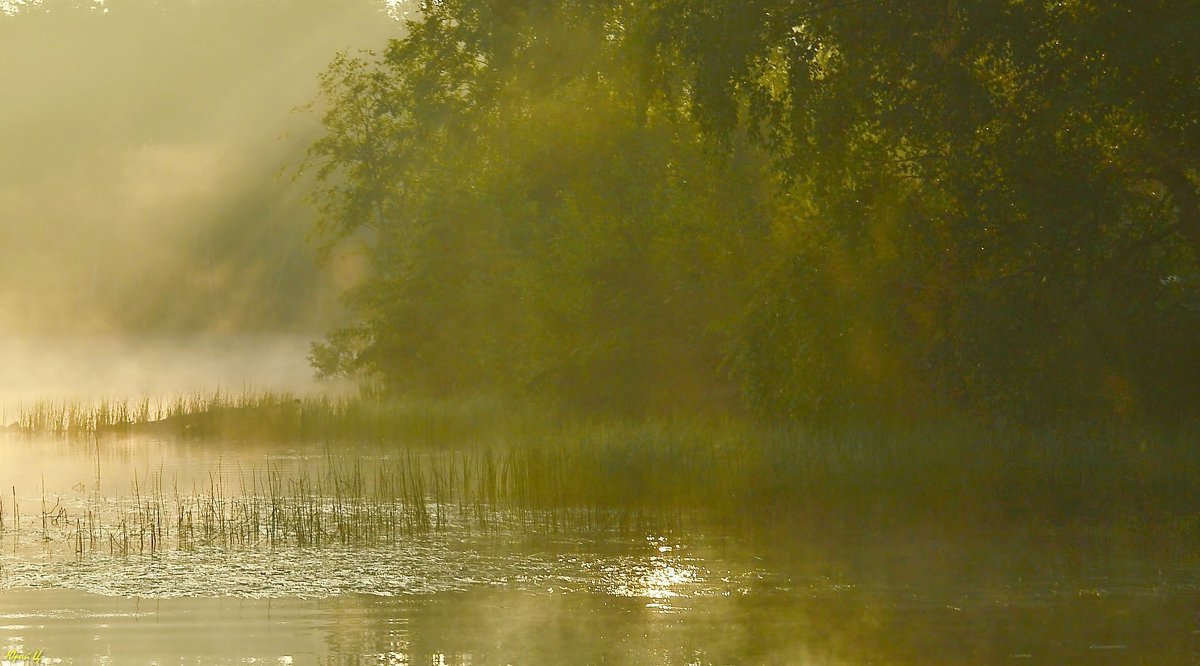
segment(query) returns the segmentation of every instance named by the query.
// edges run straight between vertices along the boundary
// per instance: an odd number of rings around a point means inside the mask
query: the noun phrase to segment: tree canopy
[[[789,0],[707,1],[446,0],[430,3],[381,54],[339,55],[320,80],[326,133],[311,148],[326,243],[362,243],[373,272],[347,296],[361,319],[314,349],[313,360],[323,373],[371,373],[398,387],[443,393],[485,390],[539,393],[598,410],[723,409],[787,418],[889,412],[913,416],[940,409],[1025,418],[1180,413],[1200,395],[1200,6],[1166,0],[1029,2],[1025,0],[888,3]]]

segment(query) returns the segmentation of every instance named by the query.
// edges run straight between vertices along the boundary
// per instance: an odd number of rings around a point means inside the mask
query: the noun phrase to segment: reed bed
[[[421,442],[446,442],[482,438],[497,432],[497,427],[529,415],[529,411],[519,414],[489,398],[461,401],[437,401],[390,397],[367,387],[356,393],[344,395],[304,395],[282,392],[244,390],[240,393],[211,392],[155,398],[41,401],[18,407],[16,420],[6,426],[11,431],[25,434],[76,437],[102,435],[146,434],[171,437],[241,439],[277,441],[376,441],[405,439]]]
[[[1110,424],[1051,429],[989,427],[947,419],[936,423],[846,424],[805,427],[794,424],[767,425],[740,420],[608,420],[513,408],[488,400],[447,403],[404,400],[369,392],[339,397],[246,392],[115,403],[39,405],[20,413],[19,432],[91,437],[109,433],[177,437],[327,442],[335,452],[338,442],[369,440],[389,443],[395,456],[383,465],[330,461],[322,472],[292,477],[271,469],[248,475],[236,490],[221,486],[163,491],[161,478],[135,489],[136,503],[125,504],[103,532],[95,526],[98,516],[52,514],[56,526],[71,522],[88,545],[107,540],[109,548],[127,552],[135,534],[137,549],[204,544],[235,546],[288,542],[303,545],[397,539],[445,528],[555,530],[663,527],[697,519],[725,526],[787,524],[791,529],[834,530],[845,526],[940,525],[950,529],[982,529],[1002,525],[1134,522],[1185,525],[1200,533],[1200,430],[1193,424],[1151,429]],[[14,494],[3,529],[14,529],[19,511]]]
[[[68,544],[78,553],[143,554],[167,549],[352,546],[390,544],[449,529],[576,534],[601,531],[628,534],[663,533],[695,527],[740,529],[771,524],[821,534],[852,526],[903,527],[936,525],[955,534],[1017,525],[1124,524],[1170,525],[1172,533],[1200,532],[1200,491],[1190,481],[1200,469],[1195,455],[1175,454],[1137,442],[1082,445],[1079,436],[1023,442],[1000,436],[969,441],[980,452],[968,457],[956,431],[908,433],[778,431],[770,437],[740,428],[692,430],[681,424],[644,427],[590,424],[560,428],[554,435],[513,444],[436,451],[425,448],[398,450],[386,460],[365,461],[331,452],[315,469],[286,471],[270,466],[239,473],[233,482],[218,472],[204,485],[185,488],[157,473],[138,478],[121,498],[94,496],[82,505],[65,506],[62,497],[43,497],[36,513],[25,513],[14,488],[11,502],[0,504],[0,532],[41,529],[42,541]]]
[[[529,491],[528,472],[516,456],[485,449],[439,455],[413,451],[381,464],[367,466],[361,461],[327,460],[318,470],[287,473],[271,466],[239,474],[235,486],[220,475],[211,475],[207,486],[183,489],[157,472],[135,480],[125,494],[117,498],[94,493],[81,503],[64,504],[64,497],[43,498],[38,512],[23,514],[15,487],[9,507],[0,501],[0,534],[28,534],[41,542],[69,546],[79,556],[100,551],[122,556],[211,547],[230,549],[283,547],[366,546],[397,543],[434,532],[458,529],[501,532],[572,533],[602,529],[633,533],[672,528],[672,515],[647,508],[551,505]]]

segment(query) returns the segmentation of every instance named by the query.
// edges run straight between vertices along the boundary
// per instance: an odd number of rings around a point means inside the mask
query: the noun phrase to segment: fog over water
[[[10,419],[19,408],[40,400],[136,399],[142,397],[167,397],[217,391],[235,394],[248,390],[268,390],[305,392],[331,390],[330,382],[317,382],[306,360],[309,338],[298,335],[217,335],[201,337],[133,338],[104,337],[0,340],[0,404]]]
[[[1198,33],[1200,13],[1181,3],[1131,3],[583,2],[344,0],[0,0],[0,664],[823,664],[1200,663],[1200,436],[1195,273],[1200,244],[1199,117],[1187,84],[1200,66]],[[318,262],[314,197],[346,236]],[[308,355],[327,374],[369,376],[372,383],[316,380]],[[412,30],[383,61],[337,55],[380,49]]]
[[[339,319],[338,293],[359,271],[350,255],[319,269],[308,236],[315,216],[303,199],[309,183],[292,175],[317,126],[313,113],[296,110],[314,97],[317,75],[337,51],[376,48],[400,33],[403,7],[377,0],[320,1],[119,1],[100,2],[1,0],[0,9],[0,247],[0,392],[6,397],[51,391],[119,393],[244,382],[260,385],[307,381],[306,344]],[[167,363],[164,355],[177,335],[182,352]],[[250,339],[262,343],[263,352],[247,352]],[[249,367],[251,356],[264,367]]]

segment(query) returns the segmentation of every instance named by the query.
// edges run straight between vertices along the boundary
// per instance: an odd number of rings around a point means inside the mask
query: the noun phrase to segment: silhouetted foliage
[[[363,322],[313,352],[322,371],[376,373],[392,384],[438,392],[531,390],[600,409],[744,408],[779,417],[887,413],[911,416],[951,407],[991,417],[1054,418],[1072,415],[1176,413],[1200,398],[1200,192],[1200,7],[1171,2],[966,2],[905,3],[663,0],[650,2],[449,1],[432,3],[381,56],[339,56],[321,80],[327,133],[311,150],[325,186],[317,195],[330,242],[364,241],[375,272],[349,296]]]

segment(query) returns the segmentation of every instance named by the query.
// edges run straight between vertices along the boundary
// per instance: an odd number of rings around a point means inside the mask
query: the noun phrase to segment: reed
[[[674,531],[701,524],[738,528],[772,523],[825,531],[848,525],[942,525],[948,529],[1081,520],[1101,524],[1153,515],[1158,523],[1195,528],[1200,496],[1189,482],[1200,469],[1195,455],[1137,440],[1105,439],[1098,433],[1044,433],[1021,442],[1011,433],[976,434],[964,442],[961,429],[928,427],[914,431],[782,429],[767,433],[731,423],[719,430],[678,424],[588,424],[564,427],[540,439],[438,451],[421,448],[398,449],[387,461],[369,463],[330,452],[316,467],[286,473],[273,466],[239,471],[232,486],[218,469],[206,483],[185,490],[158,472],[135,478],[126,496],[117,500],[95,497],[80,509],[67,509],[58,498],[43,497],[39,516],[42,540],[69,544],[80,557],[92,551],[123,555],[153,553],[166,549],[355,546],[396,543],[440,530],[553,533]],[[19,530],[22,520],[14,488],[11,521],[0,522],[0,531]]]
[[[985,525],[1150,520],[1195,522],[1200,512],[1200,447],[1195,446],[1200,430],[1192,423],[1169,428],[1104,424],[1051,428],[993,427],[951,419],[928,423],[764,424],[746,420],[600,419],[508,406],[496,401],[437,402],[401,399],[369,391],[346,396],[300,396],[271,392],[218,393],[123,402],[39,403],[19,413],[21,432],[90,437],[105,434],[322,442],[377,441],[391,445],[391,460],[375,466],[331,456],[319,470],[291,475],[272,468],[247,471],[235,487],[226,487],[216,474],[207,488],[180,489],[159,476],[138,483],[118,515],[97,506],[79,515],[65,515],[44,499],[42,527],[74,525],[77,549],[106,547],[116,554],[168,547],[351,544],[394,541],[441,529],[629,530],[678,525],[698,518],[725,526],[783,523],[799,528],[836,529],[841,525],[934,524],[955,528]],[[9,522],[0,521],[0,530],[18,530],[22,519],[14,490]]]
[[[441,401],[394,397],[367,388],[350,395],[303,395],[281,392],[247,390],[233,395],[219,391],[168,397],[86,401],[46,400],[20,407],[9,430],[30,435],[47,435],[68,437],[139,434],[192,438],[253,439],[273,441],[401,441],[421,443],[455,442],[492,438],[499,428],[534,415],[529,409],[519,413],[497,401],[485,398],[463,401]]]

